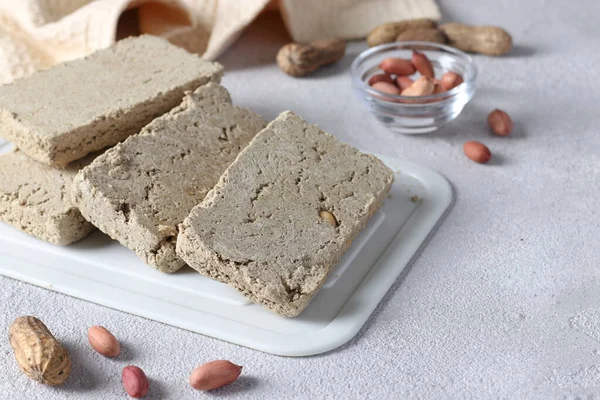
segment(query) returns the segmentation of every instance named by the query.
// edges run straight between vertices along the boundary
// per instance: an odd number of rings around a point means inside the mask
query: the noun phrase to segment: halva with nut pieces
[[[381,207],[393,182],[394,174],[383,162],[371,155],[365,154],[345,144],[291,112],[284,112],[255,137],[228,168],[214,188],[180,225],[176,251],[190,266],[204,275],[231,285],[253,301],[283,316],[294,317],[302,312],[319,290],[330,272],[372,215]]]

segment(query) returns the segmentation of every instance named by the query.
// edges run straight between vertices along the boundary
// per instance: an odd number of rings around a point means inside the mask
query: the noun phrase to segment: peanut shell
[[[471,26],[458,23],[449,23],[440,26],[440,29],[445,33],[449,40],[450,45],[464,51],[468,52],[479,53],[492,56],[498,56],[508,53],[512,47],[512,38],[510,34],[500,27],[490,26]]]
[[[11,346],[14,351],[17,362],[22,371],[30,378],[38,382],[52,386],[60,385],[67,379],[70,373],[71,365],[70,359],[67,351],[54,337],[42,321],[35,317],[29,316],[24,316],[16,319],[11,325],[9,329],[9,337]]]
[[[396,40],[397,36],[404,32],[411,30],[427,28],[437,28],[437,22],[430,19],[414,19],[410,20],[386,23],[378,26],[370,32],[367,38],[367,42],[370,48],[371,47],[386,43],[390,43]]]

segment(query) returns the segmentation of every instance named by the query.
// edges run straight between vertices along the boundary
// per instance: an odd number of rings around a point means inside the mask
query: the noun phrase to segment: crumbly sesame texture
[[[175,248],[179,225],[195,205],[201,202],[225,170],[238,154],[265,125],[264,120],[250,110],[234,107],[227,91],[220,85],[211,83],[187,94],[182,104],[145,127],[139,135],[132,136],[122,143],[107,151],[77,176],[72,198],[85,217],[101,230],[132,250],[148,264],[163,272],[174,272],[186,264],[176,255]]]
[[[38,238],[57,245],[67,245],[81,239],[86,236],[92,231],[93,227],[90,223],[86,221],[70,200],[70,192],[73,180],[78,170],[81,165],[73,165],[66,169],[56,169],[31,159],[19,151],[0,155],[0,220]]]
[[[284,112],[259,133],[228,169],[200,205],[194,208],[181,225],[176,251],[189,265],[203,274],[233,286],[252,300],[281,315],[291,317],[300,314],[321,287],[329,273],[373,214],[383,203],[393,181],[393,172],[376,157],[362,153],[338,140],[290,112]],[[323,218],[323,211],[330,213],[334,218]]]

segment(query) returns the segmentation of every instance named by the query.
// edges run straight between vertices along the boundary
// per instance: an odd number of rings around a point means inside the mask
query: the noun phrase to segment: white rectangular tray
[[[349,341],[360,329],[435,225],[451,202],[453,192],[448,182],[438,173],[406,161],[379,156],[396,174],[390,196],[356,240],[307,309],[299,317],[291,319],[280,317],[248,301],[232,288],[202,276],[188,267],[172,275],[163,274],[145,265],[133,252],[99,232],[73,245],[65,247],[54,246],[27,235],[5,224],[0,223],[0,274],[113,308],[262,351],[282,356],[305,356],[329,351]]]

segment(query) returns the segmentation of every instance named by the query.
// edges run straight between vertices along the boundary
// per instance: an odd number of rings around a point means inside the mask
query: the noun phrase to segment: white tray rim
[[[331,323],[322,329],[311,334],[284,335],[243,324],[239,322],[125,290],[64,272],[43,267],[21,260],[19,270],[2,266],[11,262],[9,257],[0,255],[0,274],[6,276],[101,305],[216,338],[235,344],[280,356],[300,357],[325,353],[341,346],[350,341],[359,331],[424,242],[452,202],[453,192],[450,183],[439,173],[415,163],[375,154],[387,164],[418,180],[423,186],[425,193],[420,204],[379,258]],[[241,330],[245,335],[238,335]],[[145,304],[143,308],[137,304]]]

